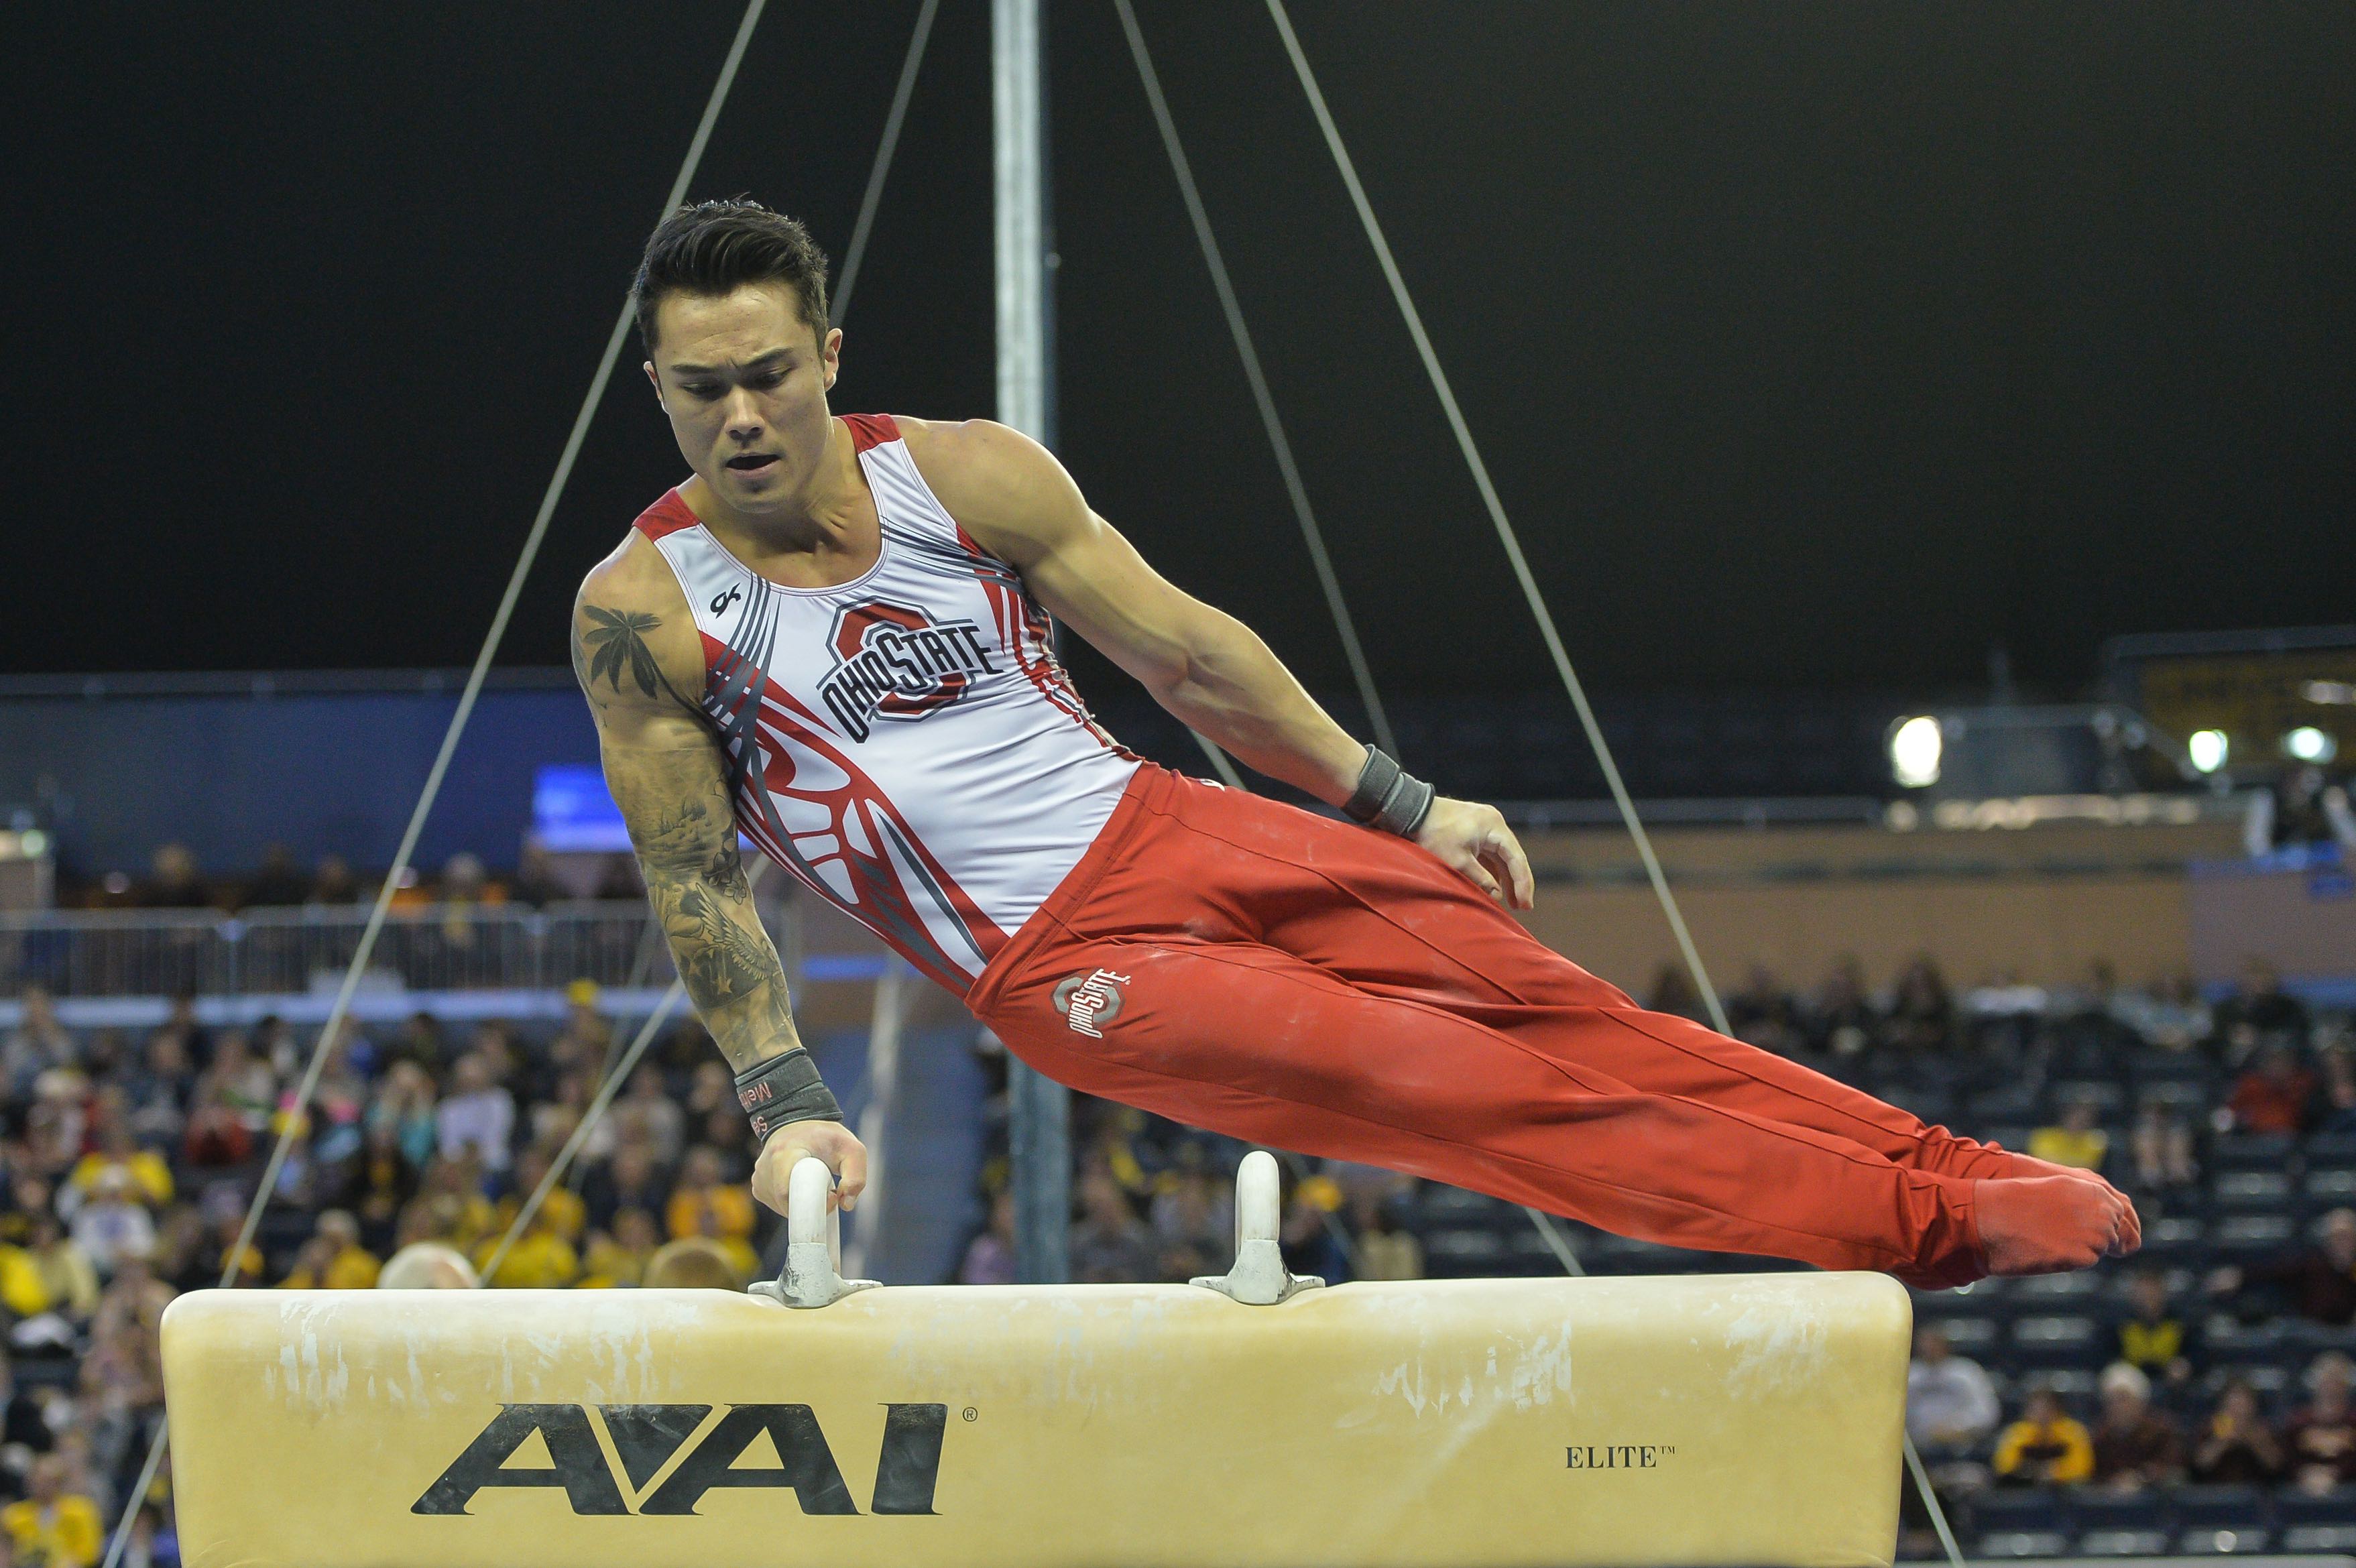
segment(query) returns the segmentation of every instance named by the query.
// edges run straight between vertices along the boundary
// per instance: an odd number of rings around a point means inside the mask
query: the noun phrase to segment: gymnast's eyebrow
[[[796,351],[792,347],[780,347],[766,352],[743,364],[739,368],[749,371],[766,367],[775,362],[794,357]],[[712,373],[720,367],[695,363],[673,362],[669,368],[677,374]]]

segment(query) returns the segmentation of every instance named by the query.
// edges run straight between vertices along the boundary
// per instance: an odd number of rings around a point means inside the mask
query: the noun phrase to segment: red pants
[[[1258,1144],[1398,1169],[1657,1243],[1793,1258],[1829,1268],[1884,1270],[1927,1288],[1964,1284],[1987,1273],[1975,1217],[1973,1178],[2009,1175],[2005,1156],[1799,1065],[1677,1017],[1652,1013],[1544,946],[1451,869],[1404,840],[1147,765],[1081,863],[991,963],[968,1003],[1032,1067],[1078,1090]]]

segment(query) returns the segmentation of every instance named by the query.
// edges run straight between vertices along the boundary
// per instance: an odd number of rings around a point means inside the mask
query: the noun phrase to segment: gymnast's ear
[[[655,389],[659,404],[667,411],[667,403],[664,400],[659,379],[651,359],[644,362],[642,367],[650,384]]]

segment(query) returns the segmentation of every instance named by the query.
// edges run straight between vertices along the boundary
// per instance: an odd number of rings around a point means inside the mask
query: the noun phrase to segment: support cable
[[[938,6],[938,0],[925,0],[920,8],[879,146],[840,273],[830,325],[840,326],[846,314],[849,299],[858,279],[886,178],[892,163]]]
[[[535,1191],[530,1195],[478,1275],[477,1286],[487,1285],[574,1158],[662,1025],[670,1019],[684,997],[683,982],[676,976],[620,1058],[608,1066],[605,1080]],[[918,16],[849,245],[830,305],[830,325],[839,326],[845,318],[935,18],[939,0],[925,0]],[[748,873],[748,886],[756,888],[773,863],[758,858]],[[659,931],[659,917],[649,912],[648,932]]]
[[[1717,1030],[1732,1033],[1722,1002],[1708,974],[1676,900],[1495,489],[1287,14],[1283,0],[1267,0],[1268,7],[1307,98],[1530,608],[1644,865],[1649,879]],[[1964,1560],[1912,1438],[1901,1431],[1905,1457],[1954,1568],[1964,1568]]]
[[[235,1244],[224,1261],[222,1288],[233,1284],[295,1138],[305,1125],[308,1104],[385,923],[391,901],[411,859],[574,464],[633,320],[627,302],[621,310],[431,768],[290,1107],[281,1106],[283,1125]],[[662,211],[665,217],[682,202],[766,1],[749,0]],[[160,1421],[138,1481],[125,1502],[104,1559],[104,1568],[117,1568],[168,1442],[168,1424]]]
[[[1262,422],[1377,744],[1396,759],[1399,749],[1373,679],[1364,650],[1238,302],[1130,0],[1114,0],[1129,46]]]
[[[1731,1032],[1721,1000],[1710,980],[1655,851],[1507,516],[1288,16],[1282,0],[1266,2],[1363,225],[1558,672],[1576,710],[1681,952],[1707,1006],[1714,1027],[1721,1033]]]

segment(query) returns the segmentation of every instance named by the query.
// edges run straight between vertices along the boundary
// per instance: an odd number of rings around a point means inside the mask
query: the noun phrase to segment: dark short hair
[[[674,293],[717,298],[747,284],[783,282],[794,286],[804,322],[823,343],[827,320],[826,258],[801,223],[742,197],[681,206],[664,219],[649,238],[630,292],[633,310],[644,347],[650,357],[656,347],[656,312],[662,300]]]

